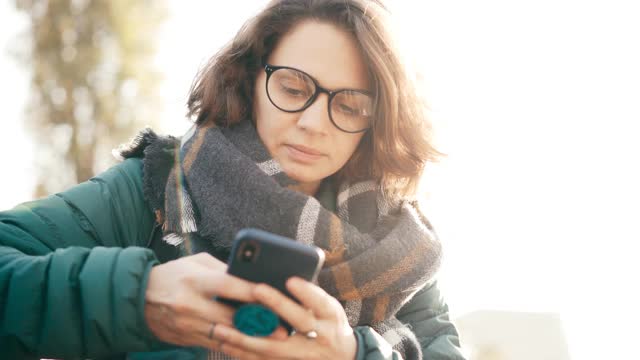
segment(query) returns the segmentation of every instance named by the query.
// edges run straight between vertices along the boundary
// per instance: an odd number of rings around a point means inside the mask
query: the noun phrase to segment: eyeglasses
[[[374,101],[368,92],[354,89],[340,89],[333,91],[321,87],[315,79],[303,71],[289,67],[281,66],[274,66],[267,64],[263,67],[267,75],[266,86],[266,92],[269,99],[274,106],[282,111],[291,113],[300,112],[312,105],[321,92],[328,95],[328,109],[329,117],[333,125],[340,130],[349,133],[357,133],[367,131],[371,126]]]

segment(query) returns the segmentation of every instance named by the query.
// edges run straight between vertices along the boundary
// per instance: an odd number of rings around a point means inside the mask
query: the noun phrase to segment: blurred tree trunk
[[[32,89],[27,111],[28,126],[36,144],[37,180],[36,197],[59,191],[70,185],[89,179],[94,173],[112,164],[111,149],[131,137],[146,124],[152,125],[159,114],[159,103],[156,89],[161,77],[153,69],[154,45],[158,29],[166,14],[163,1],[142,0],[15,0],[16,7],[30,16],[31,26],[24,43],[27,50],[23,59],[32,73]]]

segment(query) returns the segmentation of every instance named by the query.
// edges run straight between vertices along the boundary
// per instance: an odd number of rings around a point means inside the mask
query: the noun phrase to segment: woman
[[[429,226],[409,200],[424,164],[437,154],[430,146],[419,102],[394,49],[383,19],[386,11],[375,1],[334,1],[275,1],[247,24],[227,48],[223,49],[198,76],[188,100],[189,114],[197,119],[193,128],[179,140],[144,131],[122,155],[128,159],[89,182],[43,200],[25,204],[0,215],[0,286],[3,303],[2,351],[12,358],[46,357],[167,358],[326,358],[330,359],[447,357],[458,358],[456,334],[432,279],[439,263],[440,247]],[[328,257],[317,286],[294,278],[286,284],[300,305],[265,285],[257,285],[226,275],[225,261],[234,232],[245,227],[257,227],[321,247]],[[215,296],[265,304],[298,330],[290,337],[281,328],[268,338],[250,338],[232,328],[232,309],[211,299]]]

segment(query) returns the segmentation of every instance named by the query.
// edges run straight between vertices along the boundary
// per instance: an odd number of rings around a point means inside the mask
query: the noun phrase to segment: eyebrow
[[[298,68],[293,67],[284,65],[276,65],[269,63],[265,62],[262,66],[269,66],[273,68],[283,68],[298,71],[310,77],[316,84],[318,86],[329,91],[334,92],[345,90],[349,90],[356,91],[366,94],[373,97],[373,92],[368,89],[357,88],[345,87],[335,88],[331,89],[326,87],[314,76],[305,71]]]

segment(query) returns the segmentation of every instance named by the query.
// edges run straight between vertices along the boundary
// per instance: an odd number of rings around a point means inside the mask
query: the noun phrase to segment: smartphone
[[[285,284],[290,277],[296,276],[311,282],[315,282],[324,262],[324,252],[317,247],[300,243],[292,239],[257,229],[247,228],[239,231],[236,235],[228,262],[228,274],[256,283],[265,283],[278,290],[295,301],[299,302],[287,291]],[[219,298],[219,300],[233,306],[239,306],[243,302]]]

